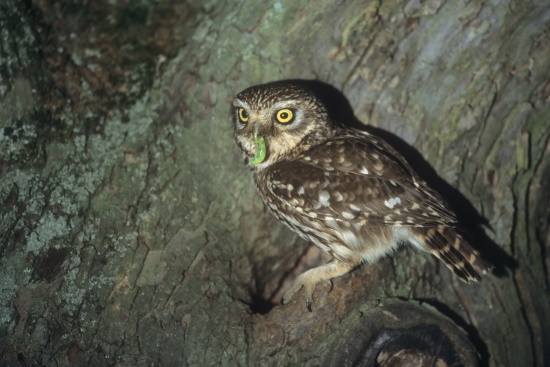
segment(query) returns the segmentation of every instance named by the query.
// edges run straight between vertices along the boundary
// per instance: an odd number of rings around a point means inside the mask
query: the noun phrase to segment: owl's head
[[[333,129],[325,106],[313,91],[297,82],[283,81],[249,87],[237,95],[233,102],[233,114],[235,137],[239,147],[250,160],[251,165],[261,169],[283,159],[289,159],[323,142],[332,136]]]

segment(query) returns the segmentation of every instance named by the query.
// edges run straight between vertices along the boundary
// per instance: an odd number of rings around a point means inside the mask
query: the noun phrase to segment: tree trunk
[[[20,366],[190,366],[247,365],[362,366],[435,365],[544,366],[550,364],[549,268],[550,264],[550,9],[544,1],[467,2],[463,1],[363,1],[195,2],[94,2],[6,0],[0,6],[0,352],[0,365]],[[404,248],[394,256],[335,280],[333,290],[317,286],[312,312],[308,312],[299,296],[287,305],[278,305],[281,293],[298,273],[327,259],[272,218],[261,201],[233,138],[228,106],[233,95],[249,85],[290,78],[317,79],[342,92],[347,99],[335,106],[347,123],[367,123],[374,132],[388,139],[456,209],[480,250],[497,268],[476,285],[462,284],[433,257]],[[344,113],[349,103],[355,115]]]

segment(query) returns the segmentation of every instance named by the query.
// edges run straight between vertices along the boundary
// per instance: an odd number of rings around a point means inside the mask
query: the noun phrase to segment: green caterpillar
[[[263,138],[262,136],[255,139],[255,142],[257,149],[255,156],[250,160],[250,164],[255,166],[261,163],[265,160],[266,154],[266,146],[264,136]]]

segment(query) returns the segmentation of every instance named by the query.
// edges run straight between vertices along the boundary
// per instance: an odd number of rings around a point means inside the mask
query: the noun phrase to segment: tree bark
[[[549,268],[550,264],[550,9],[544,1],[467,2],[463,1],[366,1],[194,2],[93,2],[6,0],[0,7],[0,366],[92,366],[257,366],[364,366],[433,365],[544,366],[550,364]],[[317,250],[288,231],[269,214],[256,193],[251,174],[233,140],[228,106],[234,94],[253,84],[291,78],[316,79],[331,86],[335,112],[348,124],[368,124],[373,132],[387,138],[454,207],[482,253],[496,265],[496,274],[485,276],[480,284],[461,284],[436,258],[404,248],[391,257],[335,280],[333,290],[317,286],[312,313],[298,297],[286,306],[278,305],[281,293],[298,273],[325,260]]]

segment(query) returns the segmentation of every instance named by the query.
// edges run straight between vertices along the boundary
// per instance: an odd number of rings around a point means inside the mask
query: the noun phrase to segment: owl
[[[481,280],[478,271],[485,274],[491,267],[457,230],[457,217],[438,193],[429,187],[398,152],[382,139],[367,132],[350,128],[332,119],[327,107],[312,89],[299,81],[280,81],[250,87],[239,93],[233,100],[233,120],[235,139],[254,171],[254,181],[263,200],[272,213],[289,228],[333,257],[330,263],[309,270],[300,275],[283,297],[282,302],[286,303],[303,288],[306,304],[310,310],[314,287],[318,283],[342,276],[363,263],[372,263],[394,251],[400,244],[409,243],[414,247],[432,253],[462,280],[468,282]]]

